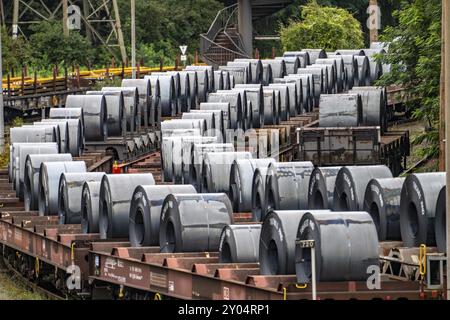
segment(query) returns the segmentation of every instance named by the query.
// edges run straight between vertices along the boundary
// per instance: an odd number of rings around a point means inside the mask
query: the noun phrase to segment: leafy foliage
[[[328,51],[334,51],[338,49],[357,48],[364,47],[363,36],[360,23],[346,10],[341,8],[321,6],[314,0],[312,0],[306,5],[301,7],[301,20],[297,21],[291,20],[288,26],[282,28],[280,34],[282,45],[285,50],[298,50],[304,48],[322,48]]]
[[[385,63],[390,63],[392,67],[391,73],[383,75],[378,84],[383,85],[397,84],[407,87],[410,94],[421,98],[419,105],[410,105],[413,110],[412,115],[415,119],[425,120],[428,125],[427,130],[414,138],[412,143],[428,142],[428,146],[422,150],[424,155],[437,156],[439,151],[439,134],[438,130],[439,114],[441,43],[441,0],[415,0],[410,3],[406,1],[402,3],[402,10],[395,13],[399,21],[399,25],[395,27],[390,27],[386,29],[382,37],[383,41],[391,41],[388,54],[378,58]]]

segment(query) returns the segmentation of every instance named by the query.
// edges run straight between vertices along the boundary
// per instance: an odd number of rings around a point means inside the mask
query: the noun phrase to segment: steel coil
[[[253,178],[255,170],[262,167],[267,168],[271,162],[275,162],[275,159],[270,158],[268,159],[249,159],[235,160],[232,165],[230,171],[230,180],[229,184],[230,186],[229,193],[230,199],[233,205],[234,212],[249,212],[252,208],[252,196]]]
[[[355,59],[358,65],[359,86],[371,86],[370,69],[369,59],[365,56],[354,56]]]
[[[288,162],[284,163],[270,163],[267,174],[265,192],[265,209],[263,213],[264,214],[271,210],[304,210],[308,208],[308,191],[309,179],[314,167],[311,162]]]
[[[446,187],[444,186],[439,193],[437,201],[435,216],[435,232],[436,244],[438,251],[442,253],[446,253],[447,244],[446,223]]]
[[[363,210],[369,213],[373,220],[377,230],[379,241],[397,241],[401,240],[400,227],[400,200],[401,192],[405,178],[394,178],[392,179],[372,179],[367,186],[364,197],[364,203]]]
[[[204,160],[206,153],[219,152],[234,152],[234,145],[230,143],[222,143],[200,144],[196,144],[194,143],[191,154],[192,154],[191,167],[190,165],[189,180],[199,193],[202,189],[203,165]]]
[[[241,97],[242,114],[241,125],[241,129],[244,131],[250,129],[252,124],[252,107],[253,109],[252,103],[247,97],[247,90],[242,88],[238,88],[234,87],[231,91],[239,92]]]
[[[200,251],[213,252],[218,251],[221,233],[224,227],[233,223],[233,219],[231,203],[226,195],[220,193],[218,194],[171,194],[166,197],[162,206],[159,236],[159,240],[161,252],[202,252]]]
[[[234,60],[227,63],[227,67],[243,67],[246,69],[247,77],[247,82],[245,83],[253,83],[252,77],[253,73],[252,68],[252,63],[248,61],[238,61]]]
[[[361,96],[362,104],[362,121],[361,125],[366,126],[379,126],[383,132],[387,130],[388,120],[387,109],[386,92],[386,88],[372,87],[352,87],[354,88],[348,92],[354,94],[358,94]]]
[[[154,121],[155,115],[153,107],[152,98],[152,87],[149,79],[123,79],[121,85],[123,87],[133,88],[133,87],[137,88],[139,99],[138,109],[140,112],[141,123],[139,124],[143,127],[150,125],[154,125]]]
[[[190,87],[189,86],[190,92],[189,96],[190,98],[190,103],[189,101],[190,110],[195,109],[197,109],[199,104],[198,97],[198,77],[196,72],[194,71],[188,71],[186,70],[182,72],[186,74],[189,79],[189,83]]]
[[[230,129],[238,129],[242,128],[242,117],[243,113],[242,102],[243,100],[240,92],[236,91],[228,90],[220,90],[215,93],[210,94],[208,97],[208,103],[230,103],[230,111],[229,115],[230,121]]]
[[[161,145],[161,153],[162,177],[164,182],[174,182],[174,168],[173,166],[174,162],[179,160],[175,158],[181,153],[181,141],[183,136],[181,135],[179,136],[163,137]]]
[[[362,102],[360,94],[333,94],[331,95],[321,95],[320,101],[319,118],[319,127],[357,127],[361,124],[362,118]]]
[[[198,110],[191,110],[190,113],[197,114],[211,114],[214,120],[214,127],[215,127],[213,131],[209,131],[210,135],[216,137],[218,140],[218,142],[222,142],[224,138],[224,128],[223,111],[221,110],[215,110],[202,109]]]
[[[344,61],[342,57],[343,56],[335,55],[328,55],[328,59],[318,59],[315,64],[321,64],[330,65],[330,64],[334,66],[335,74],[334,72],[335,84],[335,89],[336,93],[342,92],[344,90],[345,80],[345,68]]]
[[[81,119],[64,119],[68,126],[68,132],[69,136],[68,141],[69,143],[67,152],[72,154],[72,156],[80,156],[85,148],[85,139],[83,134],[84,132],[82,126]],[[58,119],[43,119],[42,122],[49,122],[58,121]]]
[[[284,60],[284,59],[277,60],[271,59],[269,60],[262,60],[262,64],[269,64],[271,67],[272,73],[272,77],[275,78],[283,78],[286,74],[287,76],[286,68],[286,64]]]
[[[351,281],[366,281],[371,273],[369,267],[379,268],[378,240],[375,226],[369,214],[365,212],[329,212],[317,211],[304,214],[298,226],[297,241],[304,241],[313,240],[315,244],[315,267],[316,281],[320,282]],[[295,266],[298,283],[310,283],[312,278],[311,249],[297,244],[295,251]]]
[[[296,74],[297,73],[297,69],[301,67],[301,65],[300,58],[295,56],[293,57],[276,57],[275,60],[280,61],[284,61],[285,67],[286,75],[292,74]]]
[[[105,95],[107,114],[107,122],[108,136],[113,136],[117,137],[122,135],[124,100],[122,92],[113,92],[91,91],[87,91],[86,95]]]
[[[204,155],[202,174],[202,191],[206,191],[210,193],[228,193],[230,190],[230,174],[232,165],[235,160],[246,159],[252,159],[252,155],[248,152],[209,152]]]
[[[198,70],[200,71],[205,70],[207,73],[208,85],[208,89],[207,93],[214,91],[215,85],[213,73],[214,72],[214,68],[211,66],[204,65],[202,66],[192,66],[192,65],[186,67],[186,70]]]
[[[216,133],[216,127],[214,115],[211,113],[192,113],[188,112],[190,113],[183,113],[182,118],[182,120],[186,120],[197,119],[205,120],[205,132],[204,134],[208,136],[214,136]]]
[[[247,67],[243,66],[235,66],[231,67],[227,66],[221,66],[220,65],[219,70],[226,71],[235,78],[234,79],[235,84],[245,84],[249,83],[249,71]]]
[[[259,222],[264,218],[266,205],[265,202],[265,195],[266,179],[267,175],[268,167],[259,167],[261,168],[256,168],[252,180],[252,198],[251,203],[252,221]]]
[[[231,127],[230,110],[230,103],[226,102],[227,103],[214,102],[212,103],[201,103],[200,106],[200,110],[205,111],[210,110],[217,111],[217,110],[221,111],[222,116],[223,138],[225,137],[225,131],[229,129]],[[216,117],[216,124],[218,119]]]
[[[311,68],[320,68],[323,70],[325,89],[325,93],[331,94],[336,93],[336,72],[335,65],[333,64],[314,64],[312,65],[307,67],[307,70]]]
[[[126,121],[126,130],[129,132],[135,132],[140,126],[139,116],[140,112],[139,107],[139,100],[138,89],[135,87],[104,87],[100,90],[103,92],[107,92],[110,94],[123,95],[124,101],[124,110],[122,113]]]
[[[52,131],[54,131],[55,137],[55,141],[58,146],[58,149],[61,153],[61,146],[62,146],[60,129],[59,125],[55,124],[50,124],[40,123],[42,124],[28,125],[24,125],[20,128],[24,128],[26,130],[30,129],[31,130],[38,127],[40,128],[44,128],[49,136],[52,135]],[[45,142],[49,142],[51,141],[47,141]]]
[[[191,84],[190,79],[191,79],[188,73],[189,72],[180,71],[182,72],[177,72],[175,73],[179,76],[180,82],[180,89],[179,104],[180,104],[178,113],[183,112],[188,112],[192,109],[191,108],[195,109],[196,105],[192,106],[191,101]]]
[[[82,132],[83,138],[84,136],[85,126],[83,109],[81,108],[50,108],[49,114],[49,118],[52,119],[79,119],[81,123]]]
[[[299,100],[298,93],[302,94],[301,88],[298,90],[297,80],[293,80],[289,80],[289,79],[284,78],[282,79],[274,79],[274,84],[272,85],[277,85],[281,84],[287,87],[288,88],[289,96],[289,115],[290,117],[294,117],[299,114],[301,113],[300,107],[302,99],[302,95]],[[301,82],[301,79],[298,80]],[[300,101],[300,106],[299,104]]]
[[[262,64],[263,68],[262,84],[264,85],[268,85],[271,83],[273,83],[273,79],[274,79],[271,65],[268,63],[264,63]]]
[[[66,161],[64,162],[42,162],[39,172],[39,182],[38,201],[39,213],[41,216],[58,215],[58,203],[59,181],[62,173],[85,173],[87,170],[85,161]]]
[[[354,49],[340,49],[335,51],[335,54],[342,55],[362,56],[365,56],[364,50]]]
[[[235,78],[231,79],[232,78],[229,73],[230,72],[224,71],[222,69],[223,85],[223,90],[232,90],[230,89],[234,88],[234,79]],[[215,90],[218,91],[219,89]],[[232,82],[233,79],[233,84]]]
[[[261,84],[239,84],[234,87],[237,89],[245,89],[246,93],[247,102],[251,102],[251,106],[252,106],[250,115],[251,123],[251,128],[262,128],[264,123],[264,103],[263,88]]]
[[[355,86],[359,86],[359,78],[358,63],[354,55],[340,55],[342,58],[344,62],[344,66],[347,73],[347,77],[346,86],[347,87],[343,89],[352,89],[354,85]]]
[[[137,186],[142,185],[154,185],[155,181],[152,174],[121,174],[105,175],[102,180],[101,184],[99,200],[99,231],[101,239],[124,238],[128,238],[129,226],[129,215],[131,202],[133,193]]]
[[[439,193],[445,185],[446,174],[439,172],[437,173],[432,173],[412,174],[407,177],[405,181],[401,192],[400,213],[400,223],[401,237],[405,247],[417,247],[423,244],[430,246],[436,246],[435,225],[436,209]]]
[[[304,49],[301,51],[307,52],[309,55],[309,60],[310,64],[315,64],[316,60],[319,59],[323,59],[327,58],[327,54],[326,54],[325,50],[321,49]]]
[[[221,234],[219,248],[219,263],[257,263],[259,260],[259,245],[261,230],[261,224],[252,224],[248,225],[229,225],[224,228]]]
[[[153,110],[154,118],[149,120],[151,125],[152,123],[156,126],[160,125],[161,119],[161,92],[159,80],[159,77],[149,75],[151,76],[145,76],[144,79],[148,79],[150,82],[152,95],[151,100],[152,98],[152,105],[151,109]]]
[[[10,144],[19,143],[46,143],[53,142],[58,144],[57,138],[57,134],[54,126],[24,126],[20,127],[10,128]]]
[[[195,71],[197,75],[198,85],[198,101],[199,103],[206,102],[208,94],[208,93],[213,90],[209,88],[210,84],[209,76],[208,74],[208,70],[205,69],[201,67],[193,66],[187,66],[185,70],[188,71]]]
[[[299,223],[306,211],[270,211],[264,219],[262,225],[260,237],[259,252],[260,275],[288,275],[295,274],[295,251],[296,235]]]
[[[129,236],[130,242],[133,247],[150,246],[159,246],[159,234],[161,215],[161,211],[164,200],[169,194],[196,194],[196,189],[190,185],[155,186],[153,185],[142,185],[137,187],[136,188],[132,197],[129,216]]]
[[[84,173],[62,173],[59,181],[58,194],[58,213],[60,224],[77,224],[81,223],[82,207],[81,198],[82,200],[82,189],[85,182],[100,182],[105,174],[106,173],[89,172]]]
[[[307,75],[311,77],[312,79],[312,83],[314,95],[313,97],[314,105],[313,103],[314,108],[319,106],[320,98],[321,95],[324,91],[325,86],[326,88],[326,81],[324,84],[324,74],[322,69],[320,68],[306,68],[304,69],[298,69],[297,73],[303,75]],[[325,77],[327,78],[327,74]]]
[[[290,119],[291,112],[293,112],[296,116],[295,112],[295,108],[291,108],[290,101],[290,93],[289,88],[287,85],[279,84],[271,84],[265,88],[271,89],[275,89],[279,91],[280,93],[280,107],[281,105],[280,121],[289,121]],[[294,102],[293,105],[295,105]]]
[[[330,209],[333,207],[333,201],[335,184],[338,173],[342,167],[323,167],[319,168],[315,168],[312,173],[310,179],[309,183],[308,200],[308,205],[309,209],[313,210],[317,210]]]
[[[269,90],[265,89],[267,90],[263,90],[264,104],[264,125],[273,125],[277,123],[277,112],[278,112],[277,108],[275,90]]]
[[[388,178],[393,178],[392,174],[389,168],[385,166],[347,166],[349,167],[344,167],[340,170],[336,179],[333,200],[333,211],[359,211],[364,209],[364,197],[365,191],[370,180],[377,178],[381,179]]]
[[[73,95],[69,95],[66,100],[66,108],[77,108],[81,107],[83,109],[85,129],[84,133],[86,141],[103,141],[107,139],[108,135],[108,127],[107,129],[108,116],[106,106],[106,101],[104,96]]]
[[[297,113],[300,114],[312,111],[314,107],[314,98],[315,94],[313,82],[313,74],[303,74],[305,75],[298,74],[295,75],[290,75],[285,77],[284,80],[289,83],[296,83],[297,87]]]
[[[215,79],[214,78],[215,84],[215,91],[220,90],[224,90],[224,72],[220,70],[216,71],[214,71],[214,75]]]
[[[186,136],[181,138],[181,157],[182,161],[181,166],[175,163],[174,164],[173,173],[174,171],[174,179],[176,183],[190,184],[190,173],[192,164],[193,152],[193,146],[196,144],[200,144],[219,143],[217,137],[210,137],[190,136]]]
[[[69,142],[70,144],[69,128],[68,124],[66,120],[59,120],[45,119],[46,121],[35,122],[33,123],[35,126],[56,125],[59,127],[60,141],[59,149],[59,153],[65,153],[69,152]]]
[[[166,74],[168,75],[161,75],[157,76],[159,81],[160,87],[161,117],[170,117],[175,115],[177,110],[177,93],[176,91],[175,76]]]
[[[195,129],[199,130],[200,134],[203,135],[205,131],[206,124],[205,120],[201,119],[174,119],[172,120],[167,120],[161,123],[161,128],[162,136],[164,136],[164,132],[167,130],[174,129]]]
[[[41,164],[44,162],[61,162],[72,161],[72,157],[71,154],[31,154],[26,157],[25,163],[24,182],[24,203],[25,211],[33,211],[39,209],[38,203],[39,199],[39,177]]]
[[[81,196],[81,228],[83,234],[95,233],[99,233],[99,199],[101,183],[100,181],[88,181],[83,184]]]
[[[308,52],[302,51],[286,51],[288,52],[284,52],[283,57],[287,58],[296,57],[300,60],[300,64],[299,68],[306,68],[306,66],[311,64],[310,61],[310,57]]]
[[[257,84],[262,82],[263,74],[263,67],[262,63],[260,59],[236,59],[233,61],[238,62],[249,62],[251,65],[251,75],[252,83]]]

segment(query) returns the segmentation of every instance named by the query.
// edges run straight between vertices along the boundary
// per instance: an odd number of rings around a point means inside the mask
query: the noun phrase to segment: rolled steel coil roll
[[[371,86],[370,69],[369,59],[365,56],[354,56],[355,59],[358,65],[359,84],[357,85],[362,86]]]
[[[100,182],[105,174],[106,173],[88,172],[83,173],[62,173],[59,181],[58,194],[58,215],[60,219],[60,224],[77,224],[81,223],[82,209],[81,201],[82,197],[82,189],[85,182]]]
[[[221,110],[211,110],[205,109],[207,110],[191,110],[190,113],[197,114],[205,114],[203,113],[211,114],[214,119],[214,123],[215,129],[211,132],[213,132],[212,136],[216,137],[218,140],[218,142],[222,142],[224,138],[224,129],[223,125],[224,125],[223,115],[223,111]]]
[[[215,90],[224,90],[224,72],[220,70],[216,71],[214,71],[215,83]]]
[[[368,57],[369,61],[370,77],[370,85],[373,85],[383,74],[383,68],[382,64],[373,57]]]
[[[208,97],[208,103],[230,103],[230,129],[238,129],[242,128],[242,119],[243,111],[242,102],[243,100],[240,92],[231,90],[226,90],[220,91],[220,90],[215,93],[210,94]]]
[[[59,181],[62,173],[85,173],[87,169],[85,161],[67,161],[63,162],[42,162],[39,173],[39,184],[38,199],[39,213],[41,216],[58,215],[58,203]]]
[[[199,104],[198,97],[198,77],[196,72],[194,71],[188,71],[184,70],[181,74],[185,74],[188,78],[189,82],[189,91],[190,89],[189,95],[189,99],[188,103],[189,107],[189,110],[197,109]]]
[[[293,57],[276,57],[275,60],[280,61],[284,61],[286,71],[286,75],[292,74],[296,74],[297,73],[297,69],[301,67],[301,65],[300,58],[295,56]]]
[[[388,178],[393,178],[392,174],[389,168],[385,166],[350,166],[346,167],[343,167],[339,172],[336,178],[333,201],[333,211],[359,211],[364,209],[364,197],[365,191],[370,180],[377,178],[381,179]]]
[[[307,52],[309,55],[310,64],[315,64],[316,60],[319,59],[323,59],[327,58],[327,54],[326,54],[325,50],[321,49],[304,49],[301,51]]]
[[[333,207],[333,201],[335,184],[338,173],[342,167],[323,167],[319,168],[315,168],[312,173],[310,179],[309,183],[308,200],[308,205],[309,209],[313,210],[317,210],[330,209]]]
[[[226,66],[223,66],[219,67],[219,70],[227,71],[228,73],[234,77],[235,84],[245,84],[249,83],[249,69],[244,66],[236,66],[230,67]]]
[[[251,101],[247,99],[247,93],[246,89],[236,88],[236,87],[231,90],[231,91],[239,93],[241,98],[242,113],[241,126],[239,129],[241,129],[244,131],[251,127],[251,113],[252,105]]]
[[[324,79],[324,83],[326,84],[325,93],[331,94],[336,93],[336,74],[335,65],[331,64],[314,64],[312,65],[307,67],[307,69],[314,68],[321,68],[326,76]]]
[[[256,168],[252,180],[252,206],[251,210],[252,214],[252,221],[259,222],[264,218],[266,205],[265,202],[265,195],[266,179],[267,175],[268,167],[259,167],[261,168]]]
[[[57,138],[57,134],[54,126],[24,126],[20,127],[10,128],[10,144],[19,143],[46,143],[53,142],[58,144]]]
[[[314,92],[314,106],[317,107],[319,106],[320,98],[321,95],[324,91],[325,86],[326,88],[326,82],[324,82],[324,73],[322,69],[320,68],[307,68],[303,69],[298,69],[297,73],[300,74],[304,75],[308,75],[312,77],[312,84],[314,88],[313,90]],[[325,77],[327,78],[327,74]]]
[[[362,56],[365,56],[365,54],[364,50],[342,49],[335,51],[335,54],[342,55]]]
[[[173,120],[168,120],[161,123],[161,131],[164,136],[164,130],[175,129],[195,129],[199,130],[201,135],[203,135],[205,130],[206,125],[205,120],[201,119],[175,119]]]
[[[113,92],[91,91],[87,91],[86,95],[105,95],[107,114],[107,122],[108,136],[113,136],[117,137],[122,135],[123,118],[124,102],[123,92]]]
[[[281,108],[280,121],[288,121],[290,118],[291,112],[297,111],[293,107],[291,110],[290,99],[290,93],[289,88],[287,85],[279,84],[270,84],[267,88],[271,89],[275,89],[279,91],[280,93],[281,104]]]
[[[85,128],[85,139],[88,141],[103,141],[107,139],[108,135],[108,127],[107,129],[108,116],[105,97],[103,96],[75,95],[68,95],[66,101],[66,108],[77,108],[81,107],[83,109]]]
[[[357,127],[361,124],[362,118],[362,102],[360,94],[333,94],[331,95],[321,95],[320,101],[319,118],[319,127]]]
[[[210,144],[194,144],[192,151],[192,157],[189,175],[189,182],[193,185],[199,193],[202,189],[203,165],[204,160],[206,153],[219,152],[234,152],[234,145],[230,143],[212,143]]]
[[[189,136],[185,136],[187,137],[182,137],[181,142],[181,154],[182,162],[180,167],[174,165],[173,169],[174,173],[175,182],[182,182],[185,184],[190,184],[190,173],[192,164],[193,152],[193,146],[196,144],[200,144],[219,143],[217,137],[211,137]]]
[[[162,173],[162,177],[164,182],[174,182],[174,162],[181,161],[178,157],[181,153],[181,144],[182,136],[173,136],[171,137],[163,137],[161,145],[161,155]]]
[[[150,81],[152,96],[152,105],[151,109],[153,110],[154,115],[153,119],[150,119],[150,124],[153,124],[152,123],[156,126],[160,125],[161,119],[161,92],[159,80],[159,77],[149,75],[151,76],[145,76],[144,79],[148,79]]]
[[[83,109],[81,108],[50,108],[49,114],[49,118],[52,119],[79,119],[81,123],[83,138],[84,136],[85,126]]]
[[[230,190],[230,174],[232,165],[235,160],[246,159],[252,159],[251,153],[247,152],[206,152],[203,162],[202,177],[202,190],[212,193],[228,193]]]
[[[220,237],[219,252],[219,263],[257,263],[259,260],[259,246],[261,230],[261,224],[253,224],[249,225],[229,225],[224,228]]]
[[[364,198],[364,203],[363,210],[369,213],[373,220],[377,230],[379,241],[397,241],[401,240],[400,227],[400,200],[401,192],[405,178],[395,178],[391,179],[372,179],[367,186]]]
[[[139,98],[138,89],[135,87],[103,87],[101,92],[113,92],[110,94],[114,94],[118,95],[122,94],[124,98],[124,111],[123,115],[126,120],[126,127],[128,132],[134,132],[139,129],[140,125],[140,120]]]
[[[379,126],[383,132],[387,129],[386,105],[385,94],[385,88],[367,87],[352,87],[354,88],[348,92],[351,94],[358,94],[361,96],[362,108],[362,113],[361,126]]]
[[[182,118],[182,120],[196,119],[200,119],[205,120],[206,125],[205,128],[205,135],[212,136],[213,136],[217,133],[215,131],[216,127],[214,115],[211,113],[183,113]]]
[[[251,75],[252,83],[257,84],[262,82],[263,74],[263,68],[262,63],[260,59],[236,59],[233,61],[238,62],[249,62],[251,65]]]
[[[233,84],[232,81],[231,77],[232,78],[229,73],[230,72],[224,71],[222,69],[223,83],[223,90],[231,90],[234,86],[234,77],[233,80]]]
[[[14,151],[18,150],[17,151],[17,157],[13,164],[14,165],[13,170],[15,171],[13,183],[14,182],[16,193],[20,200],[24,200],[24,185],[25,169],[26,160],[28,155],[37,154],[58,154],[58,148],[56,144],[52,143],[38,144],[34,143],[30,144],[14,144]]]
[[[31,154],[26,157],[25,163],[24,182],[24,203],[25,211],[33,211],[39,209],[38,203],[39,199],[39,177],[41,164],[44,162],[61,162],[72,161],[72,157],[71,154]]]
[[[68,124],[68,148],[67,152],[72,154],[72,156],[80,156],[85,148],[85,139],[83,135],[83,131],[82,124],[80,119],[60,119]],[[55,121],[61,121],[58,119],[43,119],[42,122],[45,123],[52,123]]]
[[[105,175],[102,180],[100,189],[99,210],[100,214],[99,219],[99,231],[101,239],[122,238],[128,238],[129,226],[129,215],[131,202],[133,193],[137,186],[142,185],[154,185],[155,181],[152,174],[121,174]]]
[[[231,120],[230,116],[231,114],[230,103],[226,102],[225,103],[217,102],[213,102],[211,103],[201,103],[200,106],[200,110],[204,111],[211,110],[215,111],[216,110],[220,110],[222,114],[222,118],[223,136],[225,136],[225,130],[229,129],[231,126]],[[218,119],[216,117],[216,124]]]
[[[264,219],[262,225],[260,237],[259,252],[260,275],[288,275],[295,274],[295,247],[297,230],[301,219],[306,212],[304,211],[270,211]]]
[[[311,162],[288,162],[284,163],[270,163],[267,174],[265,192],[265,209],[263,215],[271,210],[304,210],[308,208],[308,193],[309,179],[314,167]]]
[[[169,71],[165,72],[155,72],[151,74],[153,75],[161,77],[171,77],[173,78],[175,95],[174,98],[174,106],[173,104],[174,109],[171,111],[173,115],[176,115],[181,113],[182,106],[181,93],[182,90],[181,77],[178,71]],[[162,83],[161,81],[161,85],[162,87]],[[163,87],[162,90],[164,90]]]
[[[289,80],[284,78],[282,79],[274,79],[274,85],[278,85],[281,84],[287,87],[288,88],[289,96],[289,115],[290,117],[294,117],[299,114],[301,113],[300,110],[299,104],[298,104],[302,99],[298,99],[297,95],[299,91],[297,88],[297,82],[294,80]],[[300,94],[302,94],[301,92],[300,90]],[[301,81],[300,78],[299,81]],[[293,82],[288,82],[291,81]]]
[[[272,73],[272,77],[275,78],[282,78],[286,75],[287,75],[286,69],[286,65],[284,59],[275,60],[271,59],[269,60],[262,60],[262,63],[265,64],[269,64],[271,67]]]
[[[30,129],[32,130],[33,128],[38,127],[46,129],[48,135],[52,135],[52,131],[54,131],[55,135],[55,141],[58,146],[58,149],[61,153],[61,145],[62,147],[61,137],[60,128],[58,124],[47,124],[43,123],[41,124],[36,124],[32,126],[33,125],[25,125],[21,127],[25,129],[25,130]]]
[[[365,212],[329,212],[317,211],[304,214],[298,227],[297,241],[314,240],[315,244],[316,280],[320,282],[349,281],[366,281],[370,273],[368,268],[373,266],[379,267],[378,239],[375,226],[369,214]],[[310,283],[312,275],[311,256],[311,249],[297,244],[295,251],[295,266],[298,283]]]
[[[251,127],[256,128],[262,128],[264,124],[264,101],[263,88],[261,84],[239,84],[234,87],[237,89],[243,89],[246,91],[246,95],[247,101],[250,101],[252,106],[251,111]]]
[[[35,122],[34,123],[35,126],[56,125],[59,127],[60,140],[59,153],[65,153],[69,152],[69,142],[70,144],[69,128],[68,124],[66,120],[54,120],[44,119],[47,121]]]
[[[340,56],[336,55],[330,56],[326,59],[317,59],[316,64],[334,65],[335,91],[338,93],[344,91],[345,71],[344,73],[345,68],[343,58]]]
[[[233,223],[232,207],[228,197],[224,194],[172,194],[166,197],[162,207],[160,225],[159,240],[161,252],[202,252],[200,251],[213,252],[218,251],[221,233],[224,227]]]
[[[439,193],[437,201],[435,217],[435,232],[436,244],[439,252],[444,253],[446,252],[447,245],[446,238],[447,240],[446,229],[446,187],[444,186]]]
[[[253,73],[252,68],[252,63],[251,63],[248,61],[238,61],[234,60],[236,61],[231,61],[227,63],[227,67],[243,67],[246,69],[247,77],[247,83],[253,83],[252,77]]]
[[[185,69],[190,71],[194,70],[199,71],[205,70],[207,72],[208,80],[208,89],[207,93],[210,92],[214,91],[215,85],[213,73],[214,72],[214,68],[211,66],[205,66],[207,65],[199,66],[191,66],[193,65],[185,67],[187,68]]]
[[[284,52],[283,57],[288,58],[292,57],[296,57],[299,58],[300,62],[300,64],[299,68],[306,68],[306,66],[311,64],[310,61],[310,57],[308,52],[302,51],[287,51],[289,52]]]
[[[88,181],[83,184],[81,199],[81,228],[83,234],[94,233],[99,233],[99,201],[101,182],[99,181]]]
[[[285,77],[284,80],[289,83],[295,83],[297,86],[297,113],[300,114],[311,111],[314,107],[314,95],[313,75],[309,74],[301,75],[297,74],[295,75],[290,75]]]
[[[130,242],[133,247],[150,246],[159,246],[159,234],[161,215],[161,211],[163,203],[166,197],[171,194],[195,194],[197,193],[194,187],[190,185],[154,186],[156,185],[139,185],[135,190],[132,196],[129,217],[129,236]]]
[[[271,65],[268,63],[264,63],[262,64],[263,68],[262,84],[264,85],[268,85],[271,83],[273,83],[273,79],[274,79]]]
[[[400,223],[401,237],[405,247],[417,247],[423,244],[430,246],[436,245],[435,224],[437,202],[440,191],[445,185],[445,173],[439,172],[437,173],[432,173],[412,174],[407,177],[405,181],[401,192],[400,213]]]
[[[271,89],[273,90],[263,90],[264,104],[264,125],[273,125],[277,123],[277,112],[278,114],[276,99],[275,90]]]
[[[358,63],[354,55],[340,55],[342,58],[344,62],[345,69],[347,73],[347,80],[346,82],[347,88],[344,89],[352,89],[354,85],[355,86],[359,86],[359,72]]]
[[[188,71],[194,71],[197,73],[198,87],[198,101],[199,103],[206,102],[208,94],[208,93],[213,90],[209,88],[210,84],[209,76],[208,74],[208,70],[204,68],[195,66],[187,66],[185,70]]]
[[[229,183],[230,187],[229,192],[230,200],[233,205],[234,212],[249,212],[252,208],[252,196],[253,178],[255,170],[262,167],[267,168],[275,159],[270,158],[268,159],[249,159],[235,160],[232,165],[230,171],[230,181]]]
[[[161,117],[167,117],[176,116],[178,100],[177,94],[177,89],[175,81],[175,76],[167,74],[165,75],[159,75],[158,78],[160,86],[161,108]]]
[[[139,99],[138,109],[140,112],[140,116],[141,120],[140,125],[144,127],[147,125],[154,125],[154,118],[155,116],[152,101],[152,87],[149,79],[143,78],[145,79],[123,79],[121,86],[124,87],[133,88],[133,87],[137,88]]]

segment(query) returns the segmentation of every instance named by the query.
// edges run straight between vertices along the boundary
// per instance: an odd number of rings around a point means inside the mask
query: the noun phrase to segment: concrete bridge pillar
[[[238,0],[238,22],[239,32],[242,38],[243,43],[243,47],[246,54],[251,57],[253,52],[253,41],[252,18],[252,7],[251,0]]]

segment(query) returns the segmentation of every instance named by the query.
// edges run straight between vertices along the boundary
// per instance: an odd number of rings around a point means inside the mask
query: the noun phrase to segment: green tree
[[[333,7],[321,6],[314,0],[312,0],[306,5],[301,7],[301,20],[291,20],[287,26],[281,28],[280,34],[282,45],[285,50],[299,50],[303,48],[322,48],[328,51],[334,51],[338,49],[361,48],[364,46],[363,35],[360,23],[345,9]]]
[[[415,0],[410,3],[405,0],[402,4],[402,9],[395,14],[399,21],[399,26],[386,28],[381,40],[390,42],[389,51],[387,55],[379,57],[382,62],[392,64],[391,73],[383,75],[378,84],[387,86],[392,84],[403,85],[412,96],[420,97],[419,103],[415,102],[410,103],[413,118],[424,120],[428,123],[428,129],[413,139],[413,143],[429,142],[422,151],[423,155],[437,156],[439,152],[439,134],[438,130],[439,116],[440,63],[441,59],[441,0]]]
[[[2,52],[3,66],[6,73],[10,68],[15,69],[19,69],[28,62],[30,58],[31,50],[29,44],[21,34],[17,39],[13,40],[7,33],[6,29],[2,27],[1,29],[2,35]]]

